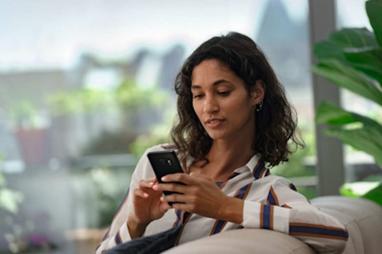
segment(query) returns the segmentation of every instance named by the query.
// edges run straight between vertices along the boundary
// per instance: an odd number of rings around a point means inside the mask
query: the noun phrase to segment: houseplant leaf
[[[379,184],[379,185],[368,192],[362,196],[362,197],[373,201],[377,203],[382,206],[382,183]]]
[[[364,48],[360,49],[353,49],[345,50],[344,55],[346,63],[354,67],[365,74],[369,77],[378,81],[380,86],[382,86],[382,48]]]
[[[332,136],[339,138],[343,142],[350,145],[359,150],[367,152],[373,156],[378,164],[382,166],[382,126],[376,121],[372,119],[353,112],[346,111],[334,105],[327,103],[321,103],[317,111],[316,121],[319,123],[328,124],[329,126],[327,133]]]
[[[332,126],[325,132],[329,135],[338,138],[343,142],[350,145],[358,150],[364,151],[374,157],[376,163],[380,166],[382,166],[382,149],[380,145],[382,141],[381,139],[376,139],[370,136],[368,128],[362,128],[351,130],[347,130],[340,127],[334,127]]]
[[[366,2],[365,7],[366,5],[366,11],[371,25],[374,31],[374,33],[380,47],[382,47],[382,1],[380,0],[371,0]]]
[[[340,30],[332,33],[331,34],[328,40],[334,43],[339,47],[344,49],[345,48],[357,48],[370,47],[374,47],[378,46],[378,45],[372,32],[365,28],[344,28]]]
[[[339,86],[347,89],[357,94],[373,101],[382,106],[382,93],[380,85],[377,81],[369,78],[365,75],[356,70],[350,66],[348,66],[341,62],[333,59],[334,60],[324,60],[317,64],[313,68],[313,72],[330,80]]]
[[[380,135],[382,135],[382,125],[378,122],[370,118],[353,112],[347,111],[333,104],[326,102],[322,102],[319,106],[317,111],[316,120],[319,123],[324,124],[337,125],[341,125],[350,124],[358,122],[367,125],[369,125],[376,129],[377,132],[380,132]]]

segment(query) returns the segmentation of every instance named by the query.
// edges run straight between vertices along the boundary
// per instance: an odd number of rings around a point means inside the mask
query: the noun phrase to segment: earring
[[[256,105],[256,112],[260,112],[262,109],[263,105],[263,101],[262,101]]]

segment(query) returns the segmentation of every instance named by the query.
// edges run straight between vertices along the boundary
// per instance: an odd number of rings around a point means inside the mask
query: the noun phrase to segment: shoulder
[[[275,175],[269,175],[260,179],[263,183],[277,189],[282,189],[286,188],[296,191],[296,188],[294,184],[288,179],[284,177]]]

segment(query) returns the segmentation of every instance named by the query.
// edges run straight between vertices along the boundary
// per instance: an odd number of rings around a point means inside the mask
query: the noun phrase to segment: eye
[[[201,94],[195,94],[191,97],[193,97],[193,99],[199,99],[203,97],[205,95]]]
[[[232,91],[227,91],[229,90],[225,91],[218,91],[218,95],[220,95],[224,97],[229,95],[231,92]]]

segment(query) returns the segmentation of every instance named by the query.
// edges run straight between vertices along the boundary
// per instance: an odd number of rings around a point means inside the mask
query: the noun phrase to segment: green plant
[[[0,211],[3,210],[9,213],[17,213],[19,204],[20,204],[23,198],[22,194],[18,192],[7,187],[5,177],[1,171],[1,165],[3,160],[1,154],[0,156]],[[0,223],[2,222],[0,219]]]
[[[363,28],[346,28],[331,34],[328,39],[315,45],[314,53],[318,61],[313,67],[313,71],[317,74],[326,78],[338,86],[346,89],[377,105],[380,111],[382,104],[382,0],[368,0],[365,4],[367,14],[373,31]],[[377,113],[365,115],[348,111],[326,102],[322,102],[318,108],[316,118],[316,122],[328,125],[327,134],[335,137],[354,148],[365,152],[373,156],[376,163],[382,168],[382,129],[381,120]],[[377,181],[374,186],[365,193],[360,194],[356,191],[359,186],[365,186],[365,183],[354,183],[357,185],[346,184],[339,190],[342,195],[353,197],[358,196],[366,198],[382,205],[382,186],[381,181]]]
[[[376,104],[381,109],[382,103],[382,0],[370,0],[366,2],[366,9],[373,31],[363,28],[346,28],[335,32],[330,35],[328,39],[315,45],[314,52],[317,61],[312,70],[317,74],[326,78],[338,86],[346,89]],[[317,122],[328,125],[327,134],[338,138],[344,143],[349,145],[358,150],[361,150],[373,156],[377,164],[382,167],[382,129],[381,120],[377,117],[363,115],[345,110],[341,108],[325,102],[318,107],[316,118]]]

